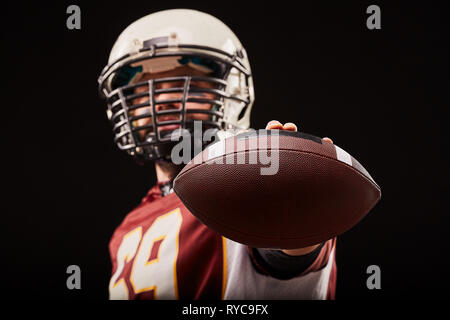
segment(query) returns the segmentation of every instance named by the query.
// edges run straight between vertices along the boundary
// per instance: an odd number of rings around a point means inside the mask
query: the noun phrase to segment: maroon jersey
[[[246,246],[224,238],[204,225],[193,216],[174,193],[162,197],[159,185],[155,185],[149,192],[138,207],[129,213],[113,235],[109,246],[113,269],[109,289],[110,299],[325,299],[334,297],[336,269],[334,256],[335,246],[335,239],[329,240],[323,247],[315,262],[302,274],[290,280],[280,280],[270,276],[257,264]]]

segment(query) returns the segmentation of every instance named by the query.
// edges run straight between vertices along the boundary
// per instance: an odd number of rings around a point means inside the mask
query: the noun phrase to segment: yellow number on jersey
[[[179,239],[179,232],[182,221],[181,211],[178,208],[157,218],[149,228],[141,239],[142,227],[137,228],[125,235],[119,248],[117,256],[117,269],[111,280],[109,288],[110,294],[110,299],[128,299],[129,296],[127,288],[123,278],[117,282],[118,278],[122,272],[126,261],[128,263],[135,256],[130,277],[130,281],[135,294],[153,290],[155,298],[162,299],[178,299],[176,271],[176,262],[178,253]],[[157,242],[159,246],[156,257],[150,259],[153,247]]]

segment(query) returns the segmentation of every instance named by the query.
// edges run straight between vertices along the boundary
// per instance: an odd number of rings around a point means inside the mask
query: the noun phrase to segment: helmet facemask
[[[112,124],[116,143],[120,149],[141,160],[170,159],[171,150],[178,141],[172,139],[174,133],[180,136],[180,129],[187,130],[193,139],[194,121],[201,119],[203,132],[208,129],[223,130],[248,127],[248,120],[241,122],[243,117],[248,115],[246,110],[250,103],[249,93],[247,91],[250,73],[243,65],[238,55],[233,56],[216,49],[197,46],[179,46],[172,48],[167,44],[144,41],[144,47],[134,54],[120,58],[106,67],[99,79],[99,89],[106,98],[108,106],[108,117]],[[197,69],[210,70],[209,74],[200,76],[192,75],[173,76],[139,81],[139,74],[157,72],[166,69],[174,69],[178,65],[188,65]],[[211,106],[209,108],[186,108],[188,103]],[[202,141],[202,149],[211,141]],[[170,95],[170,99],[159,98]],[[139,99],[144,102],[136,103]],[[200,141],[191,141],[198,144]],[[192,152],[191,157],[196,155]]]

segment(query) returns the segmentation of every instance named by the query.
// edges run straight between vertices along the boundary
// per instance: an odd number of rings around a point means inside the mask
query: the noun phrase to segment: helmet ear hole
[[[246,104],[242,109],[237,118],[237,121],[239,121],[244,117],[248,107],[248,104]]]

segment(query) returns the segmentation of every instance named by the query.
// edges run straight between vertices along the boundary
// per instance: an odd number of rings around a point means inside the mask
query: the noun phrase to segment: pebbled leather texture
[[[263,139],[268,142],[268,150],[272,147],[266,136],[244,138],[245,146],[238,150],[235,136],[225,140],[226,152],[219,157],[208,159],[208,148],[200,154],[202,162],[197,164],[189,163],[175,179],[174,190],[189,210],[201,221],[215,231],[232,240],[254,247],[287,249],[304,247],[325,241],[348,230],[358,223],[373,207],[381,198],[381,190],[362,166],[352,157],[352,166],[337,159],[335,147],[329,143],[320,143],[298,137],[280,135],[278,148],[279,156],[279,167],[276,175],[261,175],[261,168],[270,166],[259,163],[236,164],[238,158],[243,156],[247,159],[258,154],[258,149]],[[234,163],[226,165],[226,157]],[[221,159],[223,164],[214,163]]]

